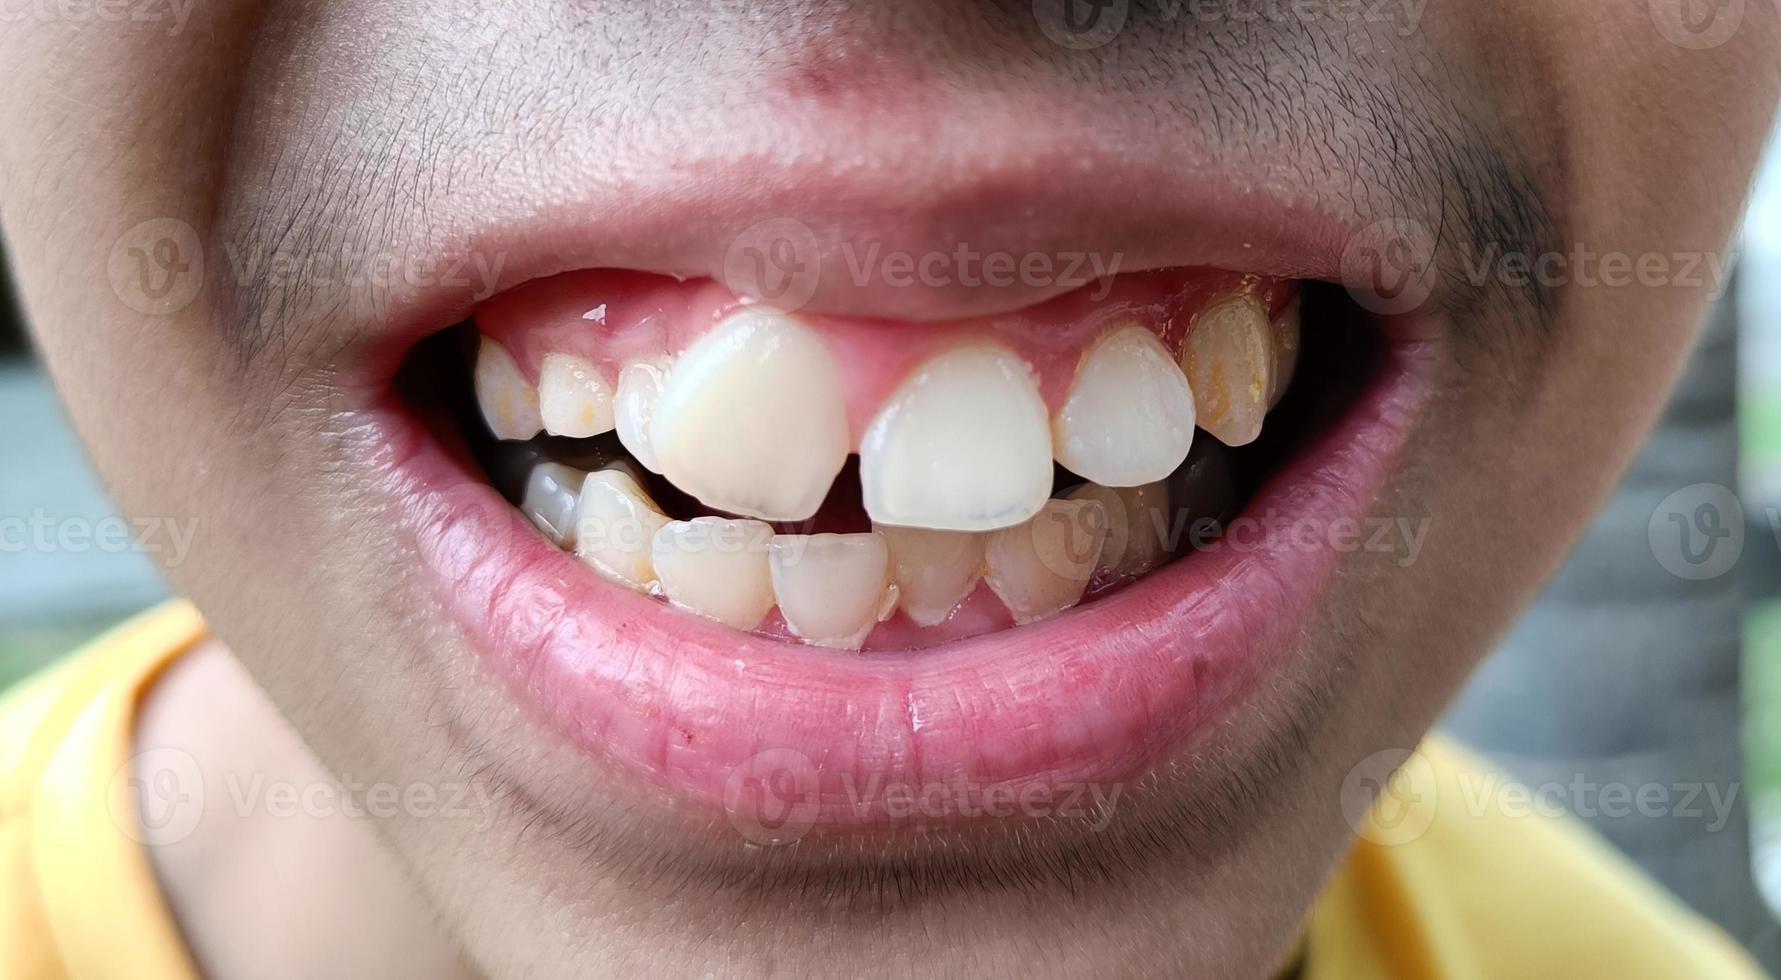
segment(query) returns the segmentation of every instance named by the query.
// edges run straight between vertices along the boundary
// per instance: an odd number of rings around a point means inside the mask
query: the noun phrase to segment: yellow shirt
[[[1490,767],[1437,737],[1429,739],[1406,768],[1397,793],[1387,794],[1313,910],[1299,964],[1304,980],[1364,978],[1747,978],[1762,974],[1730,939],[1669,896],[1581,825],[1567,819],[1495,806],[1479,788]],[[138,701],[168,663],[205,637],[205,624],[190,605],[172,602],[121,626],[49,672],[0,697],[0,976],[12,980],[51,978],[192,978],[198,975],[158,889],[128,802],[132,726]]]

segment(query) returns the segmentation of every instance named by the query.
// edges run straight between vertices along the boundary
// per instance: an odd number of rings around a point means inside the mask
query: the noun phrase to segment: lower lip
[[[1225,711],[1286,660],[1290,639],[1310,617],[1340,556],[1328,533],[1254,533],[1249,542],[1233,537],[1154,572],[1129,588],[1040,623],[903,655],[863,658],[731,631],[605,583],[547,541],[404,408],[374,411],[370,426],[398,526],[406,530],[446,606],[480,654],[522,704],[569,742],[682,798],[731,811],[750,804],[738,790],[765,779],[793,780],[805,825],[863,825],[887,820],[894,801],[935,788],[959,814],[986,800],[1032,799],[1130,780],[1217,723]],[[1245,511],[1258,528],[1328,530],[1362,518],[1390,473],[1427,388],[1421,345],[1394,346],[1367,392],[1264,487]]]

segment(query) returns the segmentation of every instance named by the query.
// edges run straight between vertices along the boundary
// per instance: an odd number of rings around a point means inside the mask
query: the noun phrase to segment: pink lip
[[[457,460],[404,409],[369,412],[397,522],[409,533],[444,602],[483,658],[537,718],[579,747],[683,798],[736,811],[739,785],[789,772],[813,822],[846,826],[880,819],[884,794],[939,785],[965,800],[1128,780],[1193,738],[1285,658],[1288,638],[1309,618],[1340,555],[1325,536],[1309,547],[1301,535],[1282,534],[1190,555],[1120,592],[1050,620],[903,656],[860,658],[730,631],[609,585],[538,535],[511,506]],[[1272,526],[1325,528],[1362,517],[1394,465],[1427,385],[1423,344],[1399,344],[1365,395],[1265,487],[1245,514],[1266,516]]]

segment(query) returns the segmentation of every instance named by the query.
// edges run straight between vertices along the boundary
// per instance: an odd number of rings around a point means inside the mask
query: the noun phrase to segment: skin
[[[611,9],[366,3],[311,8],[234,1],[193,8],[181,27],[31,15],[1,26],[0,214],[33,329],[72,416],[127,514],[199,519],[190,554],[167,574],[209,617],[219,637],[153,691],[140,741],[190,750],[217,787],[231,773],[277,773],[302,784],[338,774],[402,785],[464,779],[482,791],[473,818],[263,819],[209,811],[194,836],[153,853],[174,910],[200,961],[218,977],[327,968],[561,976],[642,968],[679,973],[955,972],[1261,975],[1281,960],[1349,832],[1336,793],[1354,763],[1380,749],[1411,747],[1581,531],[1659,411],[1713,291],[1708,280],[1614,287],[1579,276],[1528,288],[1501,274],[1464,275],[1484,250],[1724,256],[1781,83],[1781,10],[1752,0],[1735,32],[1710,48],[1676,44],[1648,3],[1429,3],[1414,23],[1282,18],[1241,25],[1138,12],[1108,46],[1076,53],[1045,40],[1027,5],[618,5]],[[360,382],[385,310],[364,287],[228,273],[227,254],[335,254],[341,245],[392,255],[451,253],[475,218],[530,209],[611,207],[618,173],[650,185],[676,164],[750,153],[797,170],[834,226],[909,247],[946,248],[945,209],[1046,192],[974,169],[1017,117],[1042,130],[1111,139],[1128,123],[1145,150],[1239,170],[1366,222],[1398,216],[1435,230],[1437,282],[1425,304],[1438,383],[1375,516],[1431,519],[1414,569],[1381,554],[1350,553],[1274,684],[1209,759],[1166,768],[1105,834],[961,835],[943,862],[929,842],[787,855],[744,851],[702,817],[677,813],[538,730],[486,676],[379,521],[342,420],[371,397]],[[138,222],[170,215],[192,226],[210,258],[203,290],[177,311],[142,313],[106,274],[115,246]],[[685,264],[708,271],[729,231],[797,206],[791,180],[717,206]],[[861,120],[939,134],[860,164],[845,152]],[[1035,295],[951,292],[916,299],[911,318],[1022,304]],[[872,308],[884,297],[845,288],[814,301],[833,313]],[[306,855],[295,873],[254,859],[282,848]],[[1110,233],[1075,215],[1068,227],[1101,245]],[[852,178],[870,183],[882,208],[848,192]],[[665,262],[633,242],[632,266]],[[739,104],[767,120],[734,127]],[[602,264],[597,243],[572,264]]]

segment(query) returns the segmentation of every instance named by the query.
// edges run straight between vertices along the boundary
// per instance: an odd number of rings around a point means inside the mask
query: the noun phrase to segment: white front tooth
[[[920,626],[934,626],[946,621],[955,609],[973,590],[981,577],[984,554],[984,534],[880,526],[876,530],[885,539],[890,554],[893,578],[899,592],[900,607],[911,620]]]
[[[1295,296],[1285,309],[1270,324],[1274,356],[1268,407],[1274,407],[1291,383],[1296,367],[1300,345],[1300,298]]]
[[[927,362],[908,378],[879,412],[861,441],[860,462],[864,506],[874,523],[945,530],[982,531],[1019,524],[1037,513],[1049,495],[1053,477],[1050,423],[1031,370],[1011,352],[999,346],[967,346],[947,352]]]
[[[660,473],[661,469],[650,438],[655,409],[669,369],[669,361],[664,357],[627,362],[621,369],[616,388],[614,412],[616,433],[620,442],[638,462],[652,472]]]
[[[656,579],[652,556],[653,541],[658,531],[669,521],[632,475],[617,467],[590,473],[582,485],[576,510],[575,554],[605,578],[640,592],[647,592]]]
[[[543,428],[537,390],[528,382],[512,357],[504,347],[486,337],[480,337],[474,376],[474,382],[478,403],[486,422],[496,438],[504,440],[523,440],[532,438]]]
[[[574,545],[576,537],[576,514],[577,500],[587,473],[558,462],[545,462],[535,465],[529,472],[520,508],[546,536],[560,547],[566,548]]]
[[[664,595],[677,606],[740,630],[757,628],[775,604],[768,558],[772,527],[760,521],[701,517],[688,521],[669,521],[653,537],[651,552],[652,565]]]
[[[1099,560],[1107,526],[1105,510],[1097,500],[1049,500],[1030,522],[990,533],[985,546],[986,581],[1001,599],[1018,625],[1033,622],[1078,604]]]
[[[888,552],[884,538],[872,533],[776,535],[770,544],[769,559],[771,576],[778,607],[790,630],[810,644],[857,651],[875,624],[885,616],[888,602],[895,602],[895,586],[890,582]]]
[[[574,438],[587,438],[614,429],[614,417],[612,392],[593,365],[582,358],[562,353],[546,354],[540,369],[539,384],[539,410],[544,429],[551,434]]]
[[[1144,573],[1163,563],[1168,555],[1171,529],[1168,488],[1164,482],[1157,482],[1130,488],[1113,488],[1087,482],[1071,491],[1068,498],[1075,500],[1095,500],[1103,506],[1108,530],[1097,563],[1097,569],[1104,569],[1117,576],[1128,577]]]
[[[1195,397],[1198,425],[1227,446],[1241,446],[1253,441],[1261,430],[1273,384],[1274,358],[1272,334],[1266,311],[1259,297],[1251,293],[1243,293],[1221,301],[1199,314],[1184,344],[1182,363]]]
[[[848,455],[849,433],[840,371],[820,336],[791,318],[763,311],[746,311],[733,316],[683,352],[669,376],[655,410],[650,439],[664,475],[681,489],[713,508],[772,520],[801,521],[815,515]]]
[[[1121,328],[1100,338],[1083,357],[1068,396],[1052,422],[1054,449],[1057,460],[1074,472],[1104,486],[1129,487],[1159,481],[1179,466],[1188,454],[1195,427],[1194,395],[1178,361],[1149,330],[1137,325]]]

